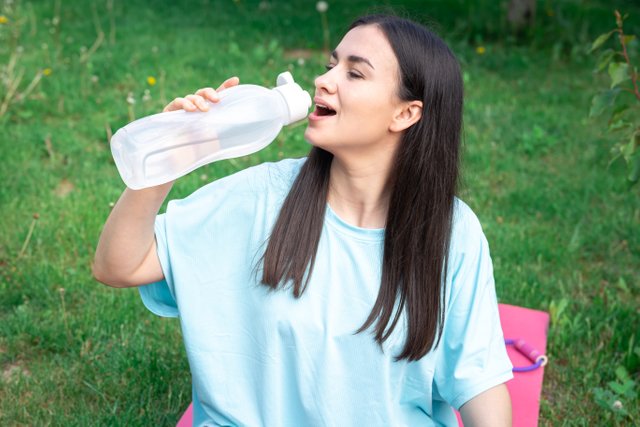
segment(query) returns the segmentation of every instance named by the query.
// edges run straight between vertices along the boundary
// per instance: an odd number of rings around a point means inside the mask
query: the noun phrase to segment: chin
[[[317,147],[324,148],[322,143],[319,140],[318,135],[314,135],[315,132],[308,127],[306,128],[304,135],[304,139],[310,144]]]
[[[307,143],[314,147],[320,148],[326,151],[332,152],[331,151],[331,145],[329,144],[323,143],[323,141],[318,141],[317,139],[313,138],[308,138],[305,134],[305,139]]]

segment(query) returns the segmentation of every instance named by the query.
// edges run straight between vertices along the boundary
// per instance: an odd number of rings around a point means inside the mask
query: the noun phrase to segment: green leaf
[[[617,284],[618,287],[623,293],[628,294],[632,293],[623,277],[620,277]],[[633,335],[631,338],[631,342],[633,339]]]
[[[608,49],[604,51],[603,52],[600,57],[596,68],[596,72],[600,72],[604,70],[609,64],[614,57],[615,57],[616,53],[613,49]]]
[[[624,144],[621,148],[622,153],[627,163],[631,163],[631,157],[635,154],[637,145],[640,145],[640,132],[636,130],[632,135],[628,143]]]
[[[612,112],[610,119],[610,122],[615,122],[619,120],[625,120],[626,118],[627,113],[630,109],[629,105],[625,103],[617,105],[616,105]]]
[[[621,62],[614,62],[609,64],[608,71],[612,81],[611,84],[611,88],[613,88],[626,80],[630,78],[628,71],[628,64]]]
[[[625,382],[630,379],[630,377],[626,369],[622,366],[618,366],[615,371],[616,376],[620,381]]]
[[[627,390],[626,389],[624,385],[613,381],[608,383],[609,386],[611,390],[619,396],[621,396],[625,395]]]
[[[625,45],[627,45],[633,41],[637,37],[634,35],[627,35],[623,37],[623,41]]]
[[[602,34],[596,38],[596,39],[593,43],[589,53],[591,53],[597,49],[605,43],[610,37],[614,32],[616,30],[613,30],[607,33],[603,34]]]
[[[615,132],[627,130],[629,133],[629,129],[634,125],[626,119],[630,110],[629,104],[619,104],[614,107],[610,117],[608,121],[608,132]]]
[[[631,124],[623,120],[619,120],[615,121],[611,120],[607,130],[610,132],[617,132],[625,129],[629,127],[630,125]]]
[[[590,110],[589,117],[594,117],[600,115],[606,109],[613,105],[617,96],[620,91],[617,87],[616,89],[611,89],[598,94],[592,98],[592,105]]]
[[[558,324],[563,314],[569,303],[568,299],[563,298],[558,301],[552,300],[549,306],[549,310],[552,324]]]
[[[637,183],[640,179],[640,154],[636,154],[632,160],[631,169],[628,176],[628,180],[632,185]],[[640,352],[636,347],[636,352],[638,356],[640,356]]]
[[[636,387],[635,381],[631,379],[627,379],[622,385],[623,390],[624,388],[624,392],[623,396],[628,397],[633,397],[635,394],[635,385]]]

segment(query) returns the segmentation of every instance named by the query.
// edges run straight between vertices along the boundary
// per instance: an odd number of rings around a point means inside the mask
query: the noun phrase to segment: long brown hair
[[[377,25],[389,40],[399,64],[401,78],[398,95],[403,101],[418,100],[423,102],[422,118],[404,132],[396,152],[388,184],[391,191],[385,230],[382,274],[379,292],[371,313],[356,333],[360,333],[374,325],[373,335],[380,346],[391,334],[405,309],[407,333],[403,349],[396,359],[418,360],[440,342],[444,320],[447,263],[458,174],[460,136],[462,123],[463,87],[458,61],[444,42],[424,27],[411,21],[390,15],[369,15],[356,20],[349,29],[363,25]],[[315,146],[311,151],[282,206],[269,240],[263,259],[262,283],[274,289],[292,285],[294,296],[299,297],[306,288],[312,273],[325,215],[332,154]]]

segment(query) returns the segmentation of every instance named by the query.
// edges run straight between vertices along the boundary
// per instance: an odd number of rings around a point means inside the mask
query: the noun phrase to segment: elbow
[[[107,286],[114,288],[125,288],[134,286],[122,278],[117,276],[110,272],[111,269],[103,267],[97,260],[94,260],[92,267],[92,275],[95,280]]]
[[[512,416],[511,399],[506,384],[500,384],[481,393],[464,404],[460,409],[461,418],[465,426],[476,427],[512,426]]]

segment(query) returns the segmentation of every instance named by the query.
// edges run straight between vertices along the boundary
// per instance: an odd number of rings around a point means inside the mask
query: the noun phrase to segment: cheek
[[[356,132],[377,133],[386,131],[391,120],[392,112],[388,103],[381,102],[378,100],[365,99],[356,106],[346,111],[340,119],[345,126]]]

